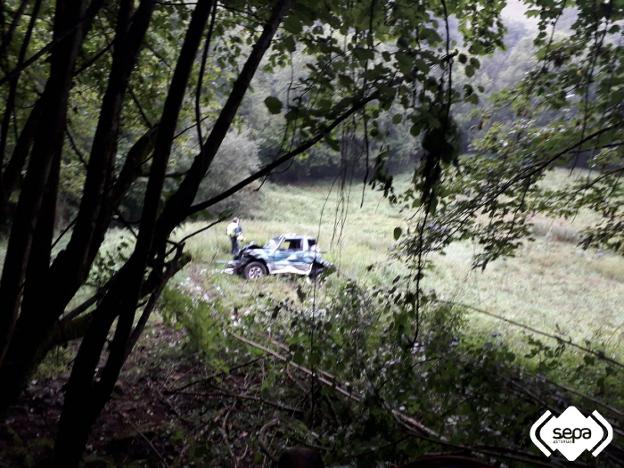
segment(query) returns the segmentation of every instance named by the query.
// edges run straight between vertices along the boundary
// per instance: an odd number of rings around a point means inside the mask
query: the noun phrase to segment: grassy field
[[[471,257],[476,247],[467,242],[451,245],[446,256],[434,258],[434,270],[425,283],[425,287],[434,288],[443,298],[471,305],[548,332],[564,336],[580,343],[587,339],[603,344],[609,353],[620,358],[624,357],[624,258],[609,253],[580,249],[575,242],[578,230],[593,218],[589,212],[572,221],[539,217],[534,220],[535,242],[526,242],[515,257],[493,262],[484,272],[471,270]],[[394,227],[405,225],[405,217],[378,193],[367,188],[361,208],[362,187],[359,183],[341,190],[329,183],[310,186],[289,186],[265,184],[261,192],[252,192],[259,207],[252,217],[242,218],[245,240],[263,243],[273,235],[290,232],[317,236],[324,255],[337,265],[339,274],[370,285],[383,284],[405,270],[405,266],[392,257]],[[223,223],[193,238],[188,244],[195,261],[177,278],[181,282],[200,291],[209,299],[219,298],[226,308],[239,309],[249,306],[259,294],[294,295],[295,285],[302,281],[274,277],[251,283],[219,272],[228,257],[229,244]],[[519,346],[524,345],[519,328],[474,312],[469,317],[471,326],[480,334],[500,333]],[[560,185],[566,182],[567,172],[554,172],[549,183]],[[179,230],[178,237],[202,227],[202,223],[190,223]]]

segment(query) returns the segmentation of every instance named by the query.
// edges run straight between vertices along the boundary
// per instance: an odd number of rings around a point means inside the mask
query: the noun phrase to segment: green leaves
[[[480,63],[478,59],[471,57],[468,61],[468,63],[465,67],[465,73],[467,77],[472,77],[477,69],[480,67]],[[464,60],[463,64],[465,62],[465,58]]]
[[[338,77],[339,83],[343,86],[347,88],[349,88],[355,84],[352,78],[345,74],[339,74]]]
[[[285,30],[293,34],[299,34],[302,30],[301,19],[297,17],[297,15],[293,13],[287,17],[283,24]]]
[[[282,110],[283,105],[281,101],[277,98],[273,96],[268,96],[264,101],[265,104],[267,108],[271,114],[279,114]]]
[[[397,240],[401,237],[402,233],[402,228],[397,226],[397,227],[394,228],[393,235],[394,239]]]
[[[353,54],[358,60],[362,61],[373,60],[374,58],[374,51],[367,48],[359,47],[357,47],[353,49]]]

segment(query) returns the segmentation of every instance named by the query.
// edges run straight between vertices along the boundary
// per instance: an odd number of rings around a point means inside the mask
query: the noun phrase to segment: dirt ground
[[[163,324],[154,324],[144,335],[136,350],[132,354],[123,371],[112,398],[105,408],[95,426],[87,447],[85,461],[88,466],[140,465],[159,466],[177,465],[186,458],[198,421],[185,415],[193,414],[203,406],[203,399],[189,392],[179,392],[178,389],[207,374],[207,370],[193,354],[183,349],[183,333]],[[13,407],[4,423],[0,425],[0,466],[32,466],[45,460],[50,454],[62,405],[63,389],[68,377],[67,371],[55,377],[33,380],[17,404]]]

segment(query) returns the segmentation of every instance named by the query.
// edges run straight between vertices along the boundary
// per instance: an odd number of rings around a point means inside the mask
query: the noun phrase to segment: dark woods
[[[174,230],[191,217],[212,212],[255,183],[274,177],[356,179],[383,191],[390,200],[420,215],[409,232],[395,231],[416,289],[404,294],[391,329],[407,360],[419,336],[423,293],[420,280],[428,263],[423,254],[440,251],[452,241],[476,238],[486,249],[478,267],[500,256],[511,255],[528,232],[526,216],[540,204],[532,203],[540,177],[551,166],[571,163],[570,154],[581,154],[588,166],[616,137],[622,126],[621,96],[608,90],[624,72],[611,66],[622,51],[606,38],[623,13],[622,7],[594,8],[594,2],[579,2],[575,27],[582,39],[553,54],[550,48],[556,24],[565,12],[565,2],[528,2],[541,14],[535,44],[541,61],[536,71],[519,81],[519,93],[503,93],[493,108],[476,117],[470,113],[486,86],[505,79],[494,72],[486,84],[473,77],[483,58],[503,49],[507,31],[500,17],[506,2],[485,0],[469,2],[259,0],[168,2],[153,0],[5,0],[0,3],[0,222],[7,242],[0,282],[0,419],[16,402],[49,352],[72,341],[76,343],[50,466],[78,466],[92,429],[170,279],[191,261],[183,241],[175,241]],[[107,237],[115,226],[132,234],[131,250],[120,265],[107,265],[107,276],[94,286],[93,276]],[[548,193],[571,209],[597,205],[609,181],[623,170],[619,161],[607,160],[609,172],[591,182],[592,197]],[[623,235],[616,207],[603,210],[607,224],[588,234],[587,245],[610,244]],[[317,453],[305,450],[285,454],[284,466],[323,466]],[[258,150],[240,129],[241,119],[258,119],[263,146]],[[394,192],[392,170],[414,166],[405,194]],[[543,133],[531,111],[554,117],[555,130]],[[259,109],[245,100],[258,85],[266,106]],[[418,466],[447,466],[443,455],[420,459]],[[456,455],[452,466],[484,466],[470,457]],[[258,80],[285,72],[280,90]],[[482,139],[468,145],[466,130],[478,131]],[[460,159],[460,153],[469,149],[487,157]],[[227,144],[235,147],[234,157],[223,161]],[[565,99],[571,87],[579,93],[572,104]],[[489,215],[488,227],[476,220]]]
[[[23,71],[27,66],[21,53],[17,63],[3,63],[13,67],[2,80],[10,87],[3,116],[2,150],[10,147],[7,143],[8,126],[22,124],[2,174],[2,203],[3,223],[10,223],[10,235],[0,288],[0,381],[0,409],[3,413],[16,399],[37,364],[50,348],[72,337],[83,336],[67,388],[56,444],[55,466],[72,466],[78,463],[91,427],[109,396],[120,371],[149,316],[166,281],[188,261],[180,246],[168,243],[169,234],[184,219],[194,199],[195,193],[235,116],[242,99],[288,7],[288,0],[278,0],[266,14],[266,22],[210,133],[181,185],[161,209],[163,183],[184,97],[200,45],[206,38],[206,25],[216,6],[210,1],[197,3],[191,14],[158,123],[137,140],[119,161],[118,141],[122,126],[122,112],[129,99],[128,84],[144,44],[146,32],[151,26],[156,0],[142,0],[135,8],[135,2],[123,0],[114,6],[97,1],[58,2],[54,9],[52,41],[46,46],[50,65],[44,88],[23,123],[13,107]],[[69,95],[79,72],[77,63],[96,16],[116,13],[109,73],[86,169],[82,199],[66,246],[54,256],[53,249],[60,168],[68,124]],[[94,297],[70,311],[67,306],[87,278],[91,266],[123,196],[145,165],[150,168],[135,248],[127,262]],[[31,31],[42,3],[22,1],[9,19],[16,23],[28,5],[32,9],[29,27]],[[17,187],[17,175],[25,168],[14,216],[8,220],[8,202]],[[8,48],[12,39],[10,29],[3,38],[2,49]],[[28,50],[29,32],[23,35],[22,50]],[[134,319],[141,302],[145,300],[138,323]],[[102,358],[105,365],[97,371]],[[106,343],[110,331],[113,339]]]

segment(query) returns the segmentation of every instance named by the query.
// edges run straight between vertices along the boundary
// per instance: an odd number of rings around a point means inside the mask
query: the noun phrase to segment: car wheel
[[[250,279],[256,279],[266,275],[268,273],[266,267],[263,263],[259,262],[249,262],[244,268],[244,274],[245,278]]]
[[[320,263],[316,262],[314,262],[312,266],[308,275],[309,278],[314,281],[320,280],[323,275],[328,269],[326,266]]]
[[[313,265],[308,276],[309,279],[315,281],[319,278],[323,271],[323,268],[316,265]]]

